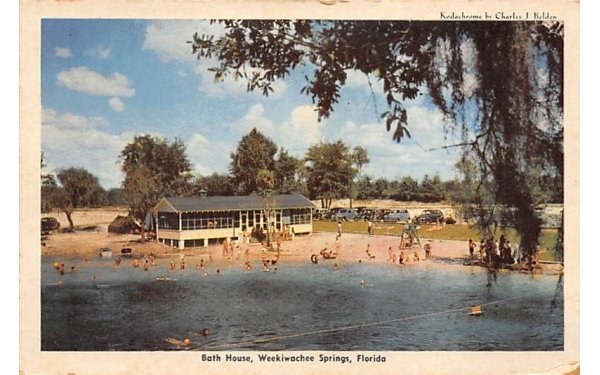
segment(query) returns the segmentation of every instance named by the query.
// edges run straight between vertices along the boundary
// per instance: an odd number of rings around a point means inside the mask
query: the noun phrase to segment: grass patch
[[[472,239],[478,243],[483,238],[477,228],[466,225],[450,225],[440,226],[425,224],[419,225],[419,236],[422,238],[442,240],[451,240],[466,241]],[[554,248],[557,236],[557,230],[553,229],[544,229],[541,234],[540,243],[542,250],[540,254],[540,259],[545,260],[554,260]],[[375,235],[384,235],[399,236],[402,232],[404,227],[404,223],[387,223],[377,222],[374,231]],[[368,224],[364,221],[349,221],[342,223],[342,229],[343,233],[352,233],[367,234]],[[333,221],[314,221],[314,232],[337,232],[337,223]],[[519,238],[516,232],[513,228],[506,228],[503,230],[498,230],[497,235],[505,234],[508,239],[514,244],[519,243]]]

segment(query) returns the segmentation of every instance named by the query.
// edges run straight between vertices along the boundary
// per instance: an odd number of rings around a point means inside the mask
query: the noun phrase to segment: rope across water
[[[422,314],[414,315],[382,321],[358,324],[348,326],[326,329],[312,331],[286,335],[282,335],[261,339],[253,339],[230,343],[215,345],[202,346],[202,345],[191,346],[188,350],[223,350],[255,344],[261,344],[288,339],[306,336],[350,330],[366,327],[381,325],[385,325],[393,323],[430,317],[435,316],[460,312],[470,310],[472,306],[464,307]],[[537,292],[479,304],[477,306],[487,306],[511,301],[530,297],[548,292],[545,290]]]

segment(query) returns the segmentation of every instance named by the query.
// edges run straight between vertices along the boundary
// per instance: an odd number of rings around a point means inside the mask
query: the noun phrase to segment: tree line
[[[351,148],[341,141],[331,142],[321,142],[311,145],[304,157],[295,157],[255,128],[240,139],[235,151],[230,154],[229,174],[193,175],[185,143],[178,139],[171,142],[165,139],[144,135],[135,137],[120,153],[119,158],[125,177],[120,187],[106,190],[99,184],[98,178],[84,168],[72,167],[59,170],[56,174],[42,174],[41,179],[42,213],[58,209],[65,213],[71,228],[73,228],[72,214],[75,208],[111,206],[127,206],[135,217],[143,221],[162,196],[196,196],[204,192],[210,196],[264,194],[268,191],[278,194],[297,192],[315,200],[321,200],[323,207],[330,207],[332,200],[344,198],[357,199],[391,199],[403,201],[436,202],[465,200],[460,195],[460,184],[458,180],[442,181],[439,176],[425,176],[419,181],[409,176],[399,179],[373,178],[363,173],[362,168],[370,162],[368,153],[361,145]],[[46,160],[42,152],[41,168],[45,168]]]

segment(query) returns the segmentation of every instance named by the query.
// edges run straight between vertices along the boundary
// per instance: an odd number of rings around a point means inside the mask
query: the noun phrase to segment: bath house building
[[[315,206],[310,200],[299,194],[291,194],[277,195],[273,194],[244,196],[208,196],[204,193],[199,196],[191,197],[166,197],[161,199],[154,209],[157,241],[181,249],[186,247],[207,246],[211,243],[217,243],[226,238],[241,241],[245,230],[248,235],[253,232],[268,236],[275,241],[275,236],[284,232],[298,234],[308,234],[313,232],[313,224],[312,213]]]

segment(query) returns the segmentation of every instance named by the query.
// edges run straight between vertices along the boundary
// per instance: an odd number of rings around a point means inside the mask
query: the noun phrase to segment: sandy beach
[[[124,247],[130,247],[134,256],[152,253],[159,257],[165,257],[184,254],[188,256],[211,256],[218,258],[222,256],[222,246],[217,244],[204,247],[185,248],[181,250],[153,241],[140,242],[140,234],[121,234],[109,233],[107,219],[113,216],[104,213],[95,215],[95,223],[90,212],[84,213],[87,220],[83,221],[79,229],[73,232],[54,231],[44,238],[45,245],[41,247],[42,255],[55,257],[98,256],[100,247],[108,247],[116,254]],[[389,248],[391,247],[397,257],[400,238],[395,236],[343,233],[340,239],[340,249],[337,260],[345,261],[389,262]],[[323,249],[336,250],[335,240],[337,233],[327,232],[296,236],[293,240],[283,241],[281,247],[281,260],[304,262],[309,262],[312,254],[318,254]],[[433,240],[421,238],[421,247],[415,245],[409,254],[416,251],[421,259],[425,258],[424,244],[429,243],[432,249],[432,260],[454,261],[458,262],[468,255],[467,243],[463,241]],[[264,254],[260,243],[240,244],[236,245],[234,257],[248,249],[251,257],[260,257]],[[374,258],[370,258],[366,253],[367,245]],[[267,252],[267,257],[275,256],[274,252]]]

